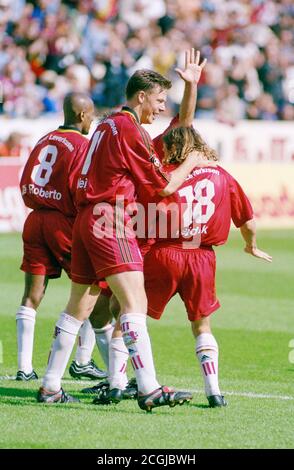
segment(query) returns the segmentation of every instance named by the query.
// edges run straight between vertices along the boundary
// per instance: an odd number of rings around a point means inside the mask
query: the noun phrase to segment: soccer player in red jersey
[[[124,341],[134,366],[139,393],[138,404],[143,410],[150,410],[154,407],[166,405],[172,406],[191,400],[191,395],[184,392],[176,392],[168,388],[161,387],[156,379],[149,336],[146,325],[147,300],[144,288],[143,265],[142,258],[134,232],[127,224],[131,220],[125,207],[135,203],[138,185],[144,185],[151,196],[157,193],[164,197],[173,193],[181,184],[194,167],[196,160],[192,152],[183,163],[168,175],[163,172],[149,136],[140,124],[152,123],[156,116],[165,109],[167,91],[171,86],[170,81],[155,72],[147,70],[139,70],[131,77],[127,86],[127,105],[122,111],[108,117],[101,121],[91,139],[78,182],[77,198],[79,205],[79,212],[74,226],[72,268],[72,291],[66,310],[57,322],[56,335],[43,384],[38,394],[38,400],[42,402],[63,402],[76,400],[66,394],[61,387],[61,379],[71,352],[77,332],[82,322],[89,317],[98,296],[99,288],[94,284],[105,278],[120,305],[120,319]],[[197,69],[200,74],[205,62],[199,65],[199,55],[192,50],[186,54],[186,70],[177,72],[188,82],[190,87],[196,87],[195,79],[191,79],[190,69]]]
[[[109,301],[112,295],[112,290],[103,288],[96,303],[95,308],[91,315],[90,319],[95,332],[97,344],[101,355],[109,372],[111,379],[112,388],[117,388],[123,391],[123,398],[133,398],[135,394],[134,379],[128,383],[126,371],[127,362],[129,355],[119,330],[114,331],[114,325],[109,322],[105,323],[108,318],[113,319],[109,311]],[[197,84],[206,61],[204,61],[201,67],[194,66],[200,61],[199,50],[196,54],[196,57],[189,57],[189,54],[194,54],[193,50],[186,53],[186,64],[191,62],[190,66],[185,68],[185,87],[178,115],[172,119],[167,129],[161,134],[154,138],[152,142],[160,162],[163,157],[163,153],[162,136],[172,128],[176,126],[191,126],[193,121],[195,112],[197,93]],[[100,395],[103,389],[101,400],[107,401],[107,395],[109,388],[109,380],[92,387],[83,389],[84,393],[98,394]],[[150,193],[143,184],[136,188],[137,192],[137,201],[144,204],[147,212],[147,205],[150,197]],[[138,240],[142,257],[149,248],[148,239],[143,240]],[[100,400],[97,395],[95,403],[99,404]],[[190,83],[194,83],[193,87]]]
[[[156,242],[144,258],[145,289],[148,301],[148,315],[156,319],[160,318],[169,300],[177,293],[182,296],[196,341],[196,351],[205,385],[205,391],[210,407],[226,406],[226,402],[220,391],[218,381],[218,346],[210,327],[210,316],[220,305],[215,293],[215,277],[216,263],[213,245],[223,245],[227,240],[232,220],[239,229],[246,243],[245,252],[271,263],[271,256],[257,248],[256,239],[256,230],[252,207],[246,195],[236,180],[226,171],[216,163],[217,156],[214,150],[210,149],[197,132],[192,128],[175,128],[163,137],[166,157],[164,162],[175,166],[184,161],[190,151],[199,152],[199,164],[188,176],[183,184],[171,197],[163,199],[158,206]],[[165,227],[167,231],[166,238],[160,238],[160,233]]]
[[[64,102],[64,125],[42,137],[32,151],[24,168],[20,184],[23,200],[27,207],[33,209],[26,220],[23,231],[24,256],[21,268],[25,273],[25,289],[21,304],[16,315],[17,325],[18,355],[18,365],[17,380],[30,380],[38,378],[32,364],[35,318],[37,309],[44,295],[49,279],[60,277],[63,268],[70,277],[70,271],[72,236],[72,228],[77,211],[75,201],[75,190],[77,182],[77,174],[80,169],[89,141],[84,135],[88,133],[94,116],[94,108],[92,100],[86,95],[79,93],[73,93],[66,96]],[[81,336],[76,358],[82,357],[87,344],[90,342],[93,348],[93,333],[89,325],[85,324],[80,332]],[[96,378],[105,378],[105,373],[97,369]],[[92,351],[90,347],[90,356]]]

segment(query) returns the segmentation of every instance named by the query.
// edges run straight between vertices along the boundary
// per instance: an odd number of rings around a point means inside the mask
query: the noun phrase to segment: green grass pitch
[[[217,249],[218,266],[217,289],[222,308],[213,315],[212,326],[220,348],[220,385],[229,403],[225,409],[209,409],[203,391],[202,379],[194,354],[194,343],[180,298],[172,299],[160,323],[148,320],[158,378],[162,383],[194,391],[194,399],[190,404],[172,409],[166,407],[155,409],[151,415],[140,410],[135,401],[127,401],[115,406],[101,407],[92,405],[91,400],[79,392],[86,382],[71,381],[67,371],[63,388],[82,399],[80,404],[46,406],[38,404],[35,398],[40,382],[21,383],[6,379],[0,379],[0,448],[55,448],[136,449],[293,448],[294,410],[294,346],[289,346],[294,336],[294,268],[293,231],[260,231],[259,247],[272,254],[274,259],[271,265],[242,253],[243,245],[239,233],[232,233],[228,245]],[[18,269],[22,253],[21,238],[19,234],[0,235],[0,376],[16,374],[16,347],[15,314],[23,292],[23,273]],[[41,377],[44,372],[55,322],[68,299],[69,285],[67,277],[50,282],[44,301],[39,309],[36,326],[34,358],[34,367]],[[101,360],[96,351],[94,357],[101,366]]]

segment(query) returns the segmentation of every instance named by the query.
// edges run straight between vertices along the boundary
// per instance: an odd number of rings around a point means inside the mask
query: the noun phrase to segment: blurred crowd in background
[[[0,113],[13,117],[35,118],[43,114],[60,112],[64,95],[71,91],[90,92],[97,108],[103,110],[120,106],[124,101],[125,85],[130,75],[138,68],[151,68],[170,78],[175,83],[170,92],[166,114],[170,115],[177,111],[182,95],[182,82],[174,71],[175,66],[184,66],[176,61],[183,51],[191,46],[201,51],[202,56],[208,59],[199,87],[196,118],[214,119],[234,125],[239,119],[271,120],[283,120],[290,121],[294,119],[294,0],[226,0],[0,0],[0,81],[2,98],[0,106]]]

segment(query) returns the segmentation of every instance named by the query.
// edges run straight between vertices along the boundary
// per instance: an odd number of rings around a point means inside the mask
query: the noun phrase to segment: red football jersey
[[[253,218],[253,211],[250,202],[239,184],[229,173],[219,166],[208,166],[210,167],[195,168],[178,191],[171,196],[158,201],[157,214],[150,212],[149,227],[149,236],[155,236],[157,242],[166,243],[170,246],[175,244],[178,246],[187,241],[186,248],[193,248],[200,245],[207,246],[224,244],[228,237],[232,218],[236,227],[240,227],[247,221]],[[154,221],[156,217],[156,233],[154,234],[155,226],[152,222],[152,213]]]
[[[61,126],[56,130],[49,133],[40,139],[32,151],[25,166],[20,183],[21,192],[25,205],[33,209],[52,209],[57,210],[68,216],[76,216],[75,196],[78,174],[82,164],[89,141],[77,130]]]
[[[118,196],[123,196],[125,205],[135,201],[137,192],[136,188],[142,184],[150,195],[161,191],[168,183],[168,176],[161,171],[161,165],[156,155],[152,141],[149,135],[139,123],[136,114],[129,108],[124,107],[121,111],[107,117],[99,123],[89,145],[88,152],[83,165],[77,187],[77,197],[78,205],[95,204],[99,202],[106,202],[114,205]]]

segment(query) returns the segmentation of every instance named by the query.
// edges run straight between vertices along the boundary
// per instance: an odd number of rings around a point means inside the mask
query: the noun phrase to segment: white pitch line
[[[268,399],[289,400],[294,400],[294,396],[288,396],[278,395],[268,394],[249,392],[244,392],[226,391],[222,391],[222,393],[225,397],[226,395],[233,396],[237,396],[250,398],[259,399],[263,398]],[[187,390],[193,393],[201,394],[204,392],[203,391],[195,389],[191,389],[193,390]]]
[[[259,399],[267,399],[288,400],[294,400],[294,396],[268,394],[262,393],[246,392],[226,391],[222,391],[223,395],[233,396],[237,396],[241,397]],[[78,380],[74,380],[66,378],[62,381],[68,384],[81,385],[81,387],[84,385],[96,385],[99,381]],[[11,376],[5,375],[7,376],[0,376],[0,380],[15,380],[15,376]],[[203,394],[203,390],[197,389],[190,389],[189,392],[199,394]],[[41,382],[41,378],[35,381],[36,383]]]

